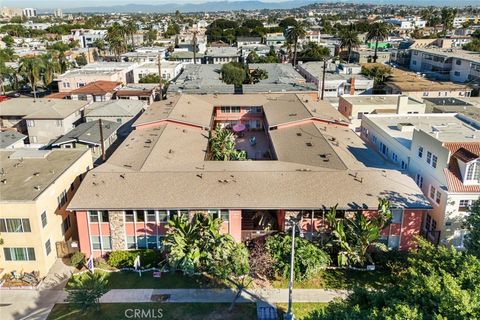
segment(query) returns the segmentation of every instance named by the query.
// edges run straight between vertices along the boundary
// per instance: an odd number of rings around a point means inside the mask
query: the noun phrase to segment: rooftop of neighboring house
[[[33,98],[19,98],[17,99],[10,99],[0,103],[0,116],[12,116],[23,117],[26,119],[63,119],[85,107],[89,103],[86,101],[77,101],[58,99],[53,99],[43,98],[34,100]]]
[[[237,48],[235,47],[208,47],[205,56],[220,57],[236,57],[240,56],[240,54]]]
[[[360,74],[351,75],[347,74],[339,73],[336,72],[336,66],[333,64],[328,64],[326,70],[325,77],[326,81],[345,80],[351,79],[353,77],[359,81],[374,81]],[[299,68],[303,69],[312,75],[316,75],[317,79],[322,79],[323,69],[323,62],[318,62],[312,61],[314,62],[308,62],[298,65],[298,69]]]
[[[70,167],[89,150],[80,150],[76,149],[60,150],[12,149],[8,150],[0,150],[0,164],[1,168],[0,177],[0,202],[26,202],[33,201],[52,184]],[[85,168],[80,169],[85,170]]]
[[[262,38],[260,37],[250,37],[242,36],[238,36],[237,38],[237,42],[261,42]]]
[[[137,65],[136,63],[132,62],[94,62],[96,63],[91,63],[84,66],[80,69],[72,69],[67,71],[63,74],[59,75],[56,79],[60,80],[65,78],[69,78],[79,76],[102,75],[113,75],[117,73],[122,71],[131,69]]]
[[[171,53],[170,58],[185,59],[193,59],[194,55],[194,53],[190,51],[173,51],[175,52]],[[196,59],[199,59],[204,57],[204,54],[202,53],[196,53]]]
[[[480,98],[476,97],[461,98],[443,98],[423,98],[426,103],[428,112],[439,113],[460,113],[471,118],[475,120],[480,121]]]
[[[471,90],[468,86],[463,84],[459,84],[447,81],[440,81],[430,80],[423,77],[413,72],[406,71],[396,68],[392,68],[392,74],[385,83],[388,86],[393,87],[403,92],[419,92],[442,91],[466,91]]]
[[[397,106],[399,97],[399,95],[344,95],[339,98],[345,100],[351,104],[361,106],[359,105],[384,106]],[[408,105],[416,105],[420,106],[424,104],[423,103],[408,96]]]
[[[74,142],[79,143],[83,143],[97,146],[101,144],[101,138],[99,121],[91,121],[89,122],[81,123],[73,129],[52,143],[51,142],[51,146],[60,146],[64,144]],[[115,122],[110,121],[102,120],[103,137],[104,141],[108,140],[111,135],[115,133],[120,126],[120,124]]]
[[[258,63],[254,64],[249,64],[249,70],[259,69],[266,70],[268,77],[261,80],[257,83],[249,85],[243,85],[243,92],[247,93],[252,92],[273,92],[296,91],[296,92],[303,91],[317,91],[316,85],[306,82],[304,78],[289,64],[273,63]]]
[[[213,64],[187,64],[182,72],[175,81],[170,84],[168,88],[168,92],[208,93],[234,93],[234,86],[226,84],[221,80],[220,70],[223,65]]]
[[[145,101],[126,99],[113,99],[108,101],[102,102],[94,102],[87,106],[85,110],[85,118],[98,117],[133,117],[140,113],[146,106]]]
[[[163,60],[165,61],[161,61],[161,68],[164,69],[171,68],[175,68],[183,63],[179,61],[167,61]],[[137,67],[137,69],[155,69],[158,74],[158,63],[156,62],[145,62]]]
[[[473,62],[480,63],[480,53],[476,52],[459,49],[443,48],[412,48],[412,50],[446,57],[450,58],[454,58],[466,60]]]
[[[371,151],[359,137],[347,127],[345,118],[326,102],[319,101],[306,94],[183,95],[171,96],[165,101],[155,103],[135,122],[136,128],[105,163],[89,173],[70,204],[70,209],[187,208],[263,208],[268,209],[319,208],[334,206],[338,203],[339,208],[376,208],[380,197],[389,197],[394,206],[429,209],[430,205],[412,179],[396,170],[375,152]],[[275,160],[243,161],[207,161],[208,139],[208,130],[212,130],[214,109],[221,106],[232,106],[250,106],[261,107],[266,121],[269,125],[268,135],[275,153]],[[349,191],[344,193],[347,184]]]
[[[1,131],[0,134],[0,149],[8,148],[14,144],[27,138],[27,136],[20,133],[16,131]]]
[[[86,85],[76,89],[71,92],[72,95],[79,95],[85,94],[98,96],[103,95],[110,93],[113,94],[118,89],[122,82],[100,80],[99,80],[86,84]]]
[[[440,142],[473,142],[480,143],[480,123],[460,114],[453,113],[449,114],[417,114],[399,115],[395,114],[383,115],[363,115],[382,130],[406,147],[410,148],[413,137],[416,130],[424,132]]]
[[[150,96],[153,92],[159,88],[159,84],[155,84],[145,83],[146,84],[138,83],[132,83],[124,85],[116,91],[116,95],[117,97],[128,96]]]

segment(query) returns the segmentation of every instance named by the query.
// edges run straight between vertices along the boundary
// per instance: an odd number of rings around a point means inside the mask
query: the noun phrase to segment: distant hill
[[[390,4],[419,5],[448,6],[456,6],[477,5],[479,0],[458,0],[454,4],[452,0],[289,0],[281,2],[264,2],[259,0],[237,1],[212,1],[200,3],[173,3],[151,4],[131,4],[111,6],[93,6],[73,8],[65,8],[63,12],[73,13],[77,12],[92,13],[135,13],[139,12],[144,13],[172,13],[178,10],[181,12],[204,12],[227,11],[250,10],[273,9],[288,9],[297,8],[316,3],[327,3],[340,2],[362,4],[360,3],[371,4],[386,5]],[[47,12],[53,10],[40,9],[39,12]],[[146,2],[155,0],[142,0]]]
[[[248,1],[226,1],[195,3],[187,3],[183,4],[179,3],[151,4],[132,4],[113,6],[84,7],[74,8],[68,8],[64,9],[64,12],[88,12],[109,13],[113,12],[122,13],[140,12],[149,13],[155,12],[162,13],[170,13],[178,10],[182,12],[203,12],[226,11],[251,10],[272,9],[289,9],[303,6],[318,2],[318,0],[293,0],[282,2],[265,2],[254,0]]]

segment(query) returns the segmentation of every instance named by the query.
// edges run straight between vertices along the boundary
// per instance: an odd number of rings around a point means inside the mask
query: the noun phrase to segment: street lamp
[[[298,226],[300,237],[304,237],[303,236],[301,229],[299,225],[299,220],[295,220],[291,217],[290,221],[292,232],[291,254],[290,261],[290,274],[289,289],[289,293],[288,308],[287,313],[284,318],[286,320],[294,320],[294,315],[292,309],[292,299],[293,292],[294,270],[294,266],[295,244],[295,230]]]

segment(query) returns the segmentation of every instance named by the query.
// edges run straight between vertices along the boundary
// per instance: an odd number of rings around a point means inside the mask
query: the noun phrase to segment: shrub
[[[85,261],[85,254],[81,252],[75,252],[70,259],[71,261],[72,266],[79,268],[81,268],[83,265]]]
[[[329,255],[308,240],[299,237],[295,239],[295,250],[294,275],[296,280],[306,280],[313,276],[325,268],[330,263],[330,259]],[[276,262],[273,266],[276,273],[281,275],[284,277],[288,277],[290,270],[291,238],[291,236],[284,234],[277,234],[266,239],[266,247],[272,257]]]
[[[161,254],[159,251],[150,249],[145,249],[143,250],[135,250],[129,251],[125,250],[113,251],[109,254],[108,259],[108,264],[113,267],[118,268],[124,268],[133,267],[135,259],[139,254],[140,256],[141,268],[146,268],[157,267],[161,259]]]

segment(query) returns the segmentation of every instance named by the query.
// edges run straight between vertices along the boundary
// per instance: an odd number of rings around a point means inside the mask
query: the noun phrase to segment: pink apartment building
[[[347,216],[356,211],[362,211],[366,215],[375,215],[379,197],[389,198],[393,211],[393,220],[391,225],[382,231],[383,239],[390,248],[406,250],[412,246],[414,237],[420,234],[421,224],[430,204],[412,179],[391,167],[376,153],[367,148],[363,141],[349,128],[347,120],[336,110],[313,95],[303,94],[188,95],[170,96],[166,101],[153,103],[134,125],[135,129],[106,163],[90,171],[69,205],[69,209],[76,213],[81,251],[89,255],[100,256],[114,250],[160,247],[166,231],[167,220],[174,215],[202,212],[223,219],[222,231],[230,234],[238,241],[244,241],[287,229],[290,217],[300,215],[302,228],[308,237],[316,237],[326,231],[323,223],[325,213],[336,204],[339,216]],[[247,161],[210,161],[208,142],[209,133],[218,125],[232,127],[241,122],[245,128],[236,138],[237,148],[247,151]]]

